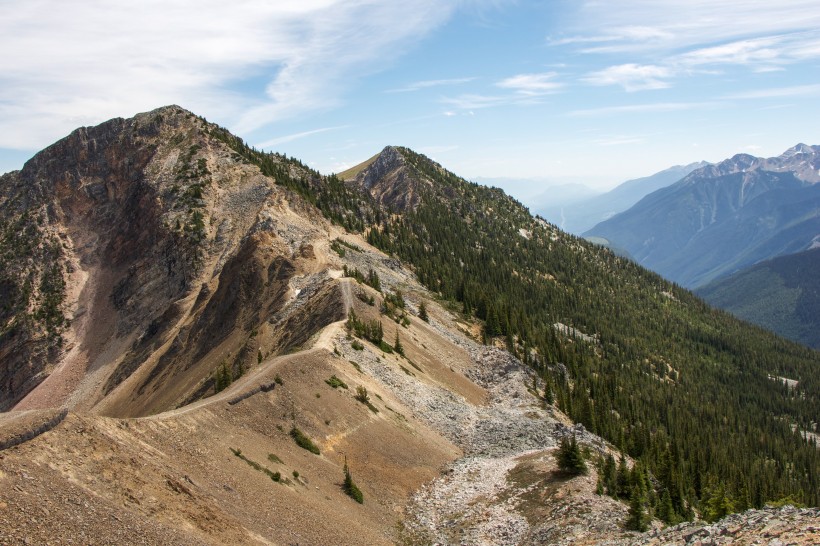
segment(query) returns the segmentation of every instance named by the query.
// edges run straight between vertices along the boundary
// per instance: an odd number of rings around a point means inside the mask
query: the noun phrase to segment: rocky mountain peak
[[[415,209],[421,200],[420,192],[424,186],[430,186],[431,182],[409,163],[401,148],[393,146],[387,146],[380,153],[361,164],[340,174],[342,178],[357,185],[369,193],[377,203],[390,209],[401,212]]]
[[[236,332],[258,327],[261,314],[280,307],[287,297],[289,279],[312,254],[307,250],[326,224],[319,213],[280,185],[295,175],[302,181],[314,175],[278,156],[252,157],[239,139],[178,106],[166,106],[128,119],[114,118],[95,127],[82,127],[34,156],[22,170],[0,178],[0,232],[26,235],[2,242],[15,251],[5,257],[0,275],[0,295],[9,296],[0,316],[0,407],[37,408],[70,399],[93,407],[129,379],[134,383],[108,412],[133,415],[179,403],[207,385],[219,344],[236,345]],[[264,304],[248,313],[240,304],[252,294]],[[95,371],[97,384],[84,391],[85,373]],[[264,161],[272,176],[264,176],[257,163]]]
[[[793,147],[792,147],[785,151],[781,156],[785,158],[800,154],[812,154],[816,152],[814,148],[803,143],[799,143]]]
[[[768,171],[777,172],[790,172],[794,173],[795,177],[804,182],[812,184],[820,182],[820,146],[811,146],[801,143],[787,150],[780,156],[763,160],[761,168]]]
[[[815,183],[820,181],[820,146],[811,146],[799,143],[779,156],[768,158],[761,158],[745,153],[737,154],[730,158],[715,164],[706,164],[700,168],[693,171],[684,179],[686,184],[695,184],[704,179],[729,175],[737,173],[749,173],[755,171],[764,171],[780,173],[791,172],[799,180],[809,183]]]

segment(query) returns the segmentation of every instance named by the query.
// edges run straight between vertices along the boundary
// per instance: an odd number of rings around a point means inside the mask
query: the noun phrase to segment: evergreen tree
[[[664,490],[661,496],[657,510],[657,517],[669,525],[675,525],[679,521],[673,507],[671,497],[668,490],[664,489]]]
[[[603,465],[603,480],[605,489],[607,494],[614,497],[617,497],[617,480],[615,460],[612,454],[608,454]]]
[[[487,338],[490,338],[496,336],[500,333],[500,325],[497,313],[494,306],[490,306],[487,312],[487,317],[485,323],[484,331]]]
[[[426,306],[424,302],[425,301],[422,301],[419,306],[419,313],[418,315],[420,319],[426,322],[429,322],[429,318]]]
[[[544,394],[544,400],[547,404],[551,405],[555,402],[551,379],[547,378],[545,381]]]
[[[344,476],[343,488],[344,492],[358,503],[363,505],[363,494],[361,491],[353,481],[347,462],[346,456],[343,470]]]
[[[398,328],[396,329],[394,347],[395,352],[402,356],[404,356],[404,348],[400,341],[398,330]]]
[[[556,456],[559,470],[566,474],[573,475],[577,475],[586,474],[588,471],[587,467],[578,445],[574,434],[569,440],[565,435],[561,440],[558,452]]]
[[[705,520],[709,522],[714,522],[734,512],[735,510],[734,502],[731,495],[722,482],[718,482],[708,489],[704,496],[706,501],[702,511],[702,515]]]
[[[646,510],[646,496],[640,487],[632,487],[630,498],[630,504],[626,526],[628,529],[636,531],[643,532],[647,530],[650,519]]]
[[[618,498],[625,499],[629,498],[630,494],[630,473],[624,456],[622,452],[619,461],[616,476],[616,495]]]

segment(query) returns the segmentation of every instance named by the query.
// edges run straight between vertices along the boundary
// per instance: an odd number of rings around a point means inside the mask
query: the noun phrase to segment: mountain
[[[341,176],[321,176],[295,160],[256,151],[223,129],[178,107],[165,108],[79,130],[36,155],[23,169],[0,178],[4,303],[0,345],[3,406],[13,410],[0,415],[0,526],[9,542],[136,542],[189,544],[328,543],[651,543],[653,536],[630,531],[704,517],[710,521],[772,501],[816,504],[820,457],[815,445],[819,354],[736,320],[656,275],[530,215],[526,208],[497,189],[472,184],[407,148],[392,146]],[[559,469],[556,454],[587,458],[588,474],[575,476]],[[810,527],[819,515],[809,510],[793,517]],[[767,509],[768,518],[792,517],[792,513]]]
[[[641,264],[686,287],[697,287],[763,260],[808,249],[820,231],[820,155],[820,148],[799,144],[778,157],[766,159],[740,154],[722,162],[695,170],[677,183],[648,195],[628,210],[592,228],[585,235],[598,237],[626,250]]]
[[[65,404],[90,409],[100,405],[106,414],[136,416],[166,410],[197,399],[213,385],[212,370],[223,361],[236,371],[248,368],[265,345],[275,344],[282,350],[301,343],[312,333],[296,323],[307,322],[322,325],[341,319],[338,291],[325,286],[326,297],[295,313],[290,323],[269,323],[301,287],[298,279],[317,267],[313,247],[328,237],[321,215],[306,203],[290,199],[287,192],[255,167],[236,160],[236,153],[196,117],[178,108],[166,108],[128,120],[116,119],[97,127],[78,130],[28,161],[22,170],[3,176],[0,202],[4,251],[0,284],[5,295],[0,340],[0,408],[31,409]],[[314,176],[300,166],[277,157],[274,167],[280,180]]]
[[[547,193],[543,198],[543,204],[534,210],[548,220],[555,223],[562,229],[571,233],[580,234],[620,212],[627,210],[645,196],[661,188],[667,187],[693,171],[706,165],[706,162],[698,162],[683,166],[674,166],[650,176],[627,181],[604,193],[567,203],[550,203]]]
[[[820,280],[817,274],[820,269],[820,249],[816,246],[809,250],[776,258],[760,263],[728,276],[712,282],[698,289],[697,294],[713,305],[725,309],[738,317],[768,329],[789,339],[820,349]]]

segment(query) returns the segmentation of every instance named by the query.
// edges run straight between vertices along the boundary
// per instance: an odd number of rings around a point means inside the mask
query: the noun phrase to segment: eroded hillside
[[[97,127],[81,129],[36,156],[19,172],[5,176],[6,199],[0,204],[9,238],[17,237],[5,256],[4,285],[15,296],[0,338],[2,407],[24,409],[65,405],[90,409],[105,401],[97,410],[111,415],[139,415],[168,409],[200,397],[213,387],[212,371],[222,363],[238,376],[262,355],[284,351],[305,341],[317,328],[340,318],[339,293],[322,284],[323,254],[314,250],[316,245],[327,245],[329,225],[312,206],[245,161],[223,141],[211,134],[216,128],[178,107],[168,107],[127,120],[113,120]],[[310,175],[282,159],[280,179]],[[296,296],[305,287],[323,294],[304,307]],[[19,223],[29,227],[14,232]]]

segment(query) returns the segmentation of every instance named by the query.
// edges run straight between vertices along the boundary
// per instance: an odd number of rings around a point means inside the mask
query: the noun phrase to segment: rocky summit
[[[547,248],[574,270],[631,271],[633,267],[528,215],[495,189],[488,204],[463,198],[472,187],[408,149],[393,147],[339,177],[323,177],[292,158],[255,151],[225,130],[181,108],[173,106],[75,131],[0,180],[0,297],[0,544],[659,544],[811,544],[820,541],[818,509],[762,508],[728,516],[708,511],[707,484],[698,492],[679,492],[692,521],[666,527],[649,499],[637,499],[638,513],[605,477],[606,460],[619,460],[619,479],[652,497],[665,486],[637,453],[635,424],[621,430],[603,419],[616,413],[581,367],[615,350],[612,333],[569,316],[548,325],[549,335],[537,350],[513,324],[526,319],[463,294],[448,297],[447,276],[434,277],[403,248],[388,249],[391,234],[406,233],[431,208],[442,216],[450,205],[479,232],[478,218],[504,217],[511,238],[510,253]],[[669,389],[688,381],[688,370],[661,355],[650,366],[638,361],[640,377]],[[648,300],[674,314],[701,307],[681,290],[654,280]],[[559,271],[518,268],[510,277],[532,276],[565,294],[592,292]],[[569,473],[555,457],[573,438],[588,471]],[[465,241],[462,249],[415,238],[427,251],[473,252],[485,260],[486,244]],[[645,279],[637,273],[622,286],[636,286]],[[458,254],[462,270],[472,267],[467,254]],[[759,387],[780,388],[766,377]]]

